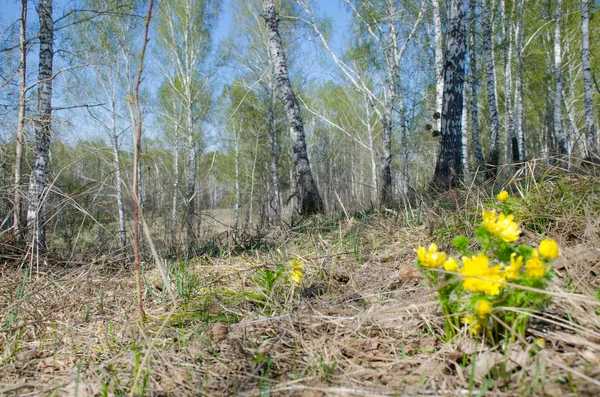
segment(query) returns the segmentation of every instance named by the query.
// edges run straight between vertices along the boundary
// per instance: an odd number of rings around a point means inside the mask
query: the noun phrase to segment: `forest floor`
[[[136,291],[130,265],[108,255],[88,260],[80,258],[68,264],[51,262],[18,270],[15,258],[3,257],[0,284],[0,395],[101,395],[382,396],[393,395],[600,396],[600,320],[597,293],[600,282],[600,181],[597,177],[541,175],[537,182],[511,183],[513,211],[523,230],[520,241],[535,245],[546,235],[559,241],[561,256],[554,264],[556,274],[547,290],[552,293],[552,304],[533,314],[523,341],[498,346],[471,336],[464,328],[449,342],[444,341],[444,319],[435,293],[415,266],[416,248],[436,240],[440,247],[452,253],[450,242],[457,234],[469,235],[480,222],[481,210],[493,204],[493,196],[482,190],[456,190],[439,199],[435,205],[422,202],[412,219],[394,212],[345,214],[335,219],[316,217],[290,230],[256,236],[244,235],[213,240],[207,254],[183,261],[165,260],[177,304],[172,305],[158,269],[153,265],[145,269],[143,291],[146,320],[141,326],[136,308]],[[282,277],[270,283],[291,259],[304,263],[304,277],[297,286]]]

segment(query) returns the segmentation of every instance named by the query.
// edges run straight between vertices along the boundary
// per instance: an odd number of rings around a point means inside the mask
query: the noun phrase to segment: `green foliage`
[[[184,307],[188,306],[190,302],[194,300],[197,296],[201,283],[198,275],[190,272],[185,262],[176,263],[170,270],[169,277],[170,280],[175,287],[175,291],[177,292],[177,296],[183,300]]]
[[[257,274],[253,278],[257,285],[263,292],[267,298],[270,298],[273,291],[275,285],[279,278],[284,275],[286,269],[282,266],[278,266],[274,269],[266,268],[256,268]]]

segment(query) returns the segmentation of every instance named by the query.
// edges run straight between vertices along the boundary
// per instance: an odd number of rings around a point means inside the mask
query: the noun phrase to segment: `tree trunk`
[[[178,123],[175,127],[175,149],[174,154],[173,185],[173,195],[171,216],[172,220],[172,238],[174,242],[178,241],[178,221],[177,214],[178,206],[179,184],[180,175],[179,174],[180,148],[180,141],[178,129],[179,129]]]
[[[270,91],[269,117],[270,139],[270,161],[274,198],[275,201],[274,206],[275,215],[274,220],[277,225],[282,226],[281,207],[281,193],[279,181],[278,164],[277,127],[275,117],[275,89],[271,83],[269,87]],[[269,198],[268,203],[270,208],[271,201]]]
[[[554,35],[554,72],[555,82],[554,89],[554,131],[557,150],[559,155],[565,155],[569,153],[567,134],[563,126],[562,108],[563,96],[562,97],[563,86],[562,81],[563,77],[562,66],[561,31],[562,9],[562,0],[557,0],[556,5],[556,11]]]
[[[121,168],[119,158],[119,149],[118,138],[116,130],[116,110],[113,103],[113,137],[113,159],[115,171],[115,187],[117,196],[117,200],[119,223],[119,231],[121,247],[124,249],[127,245],[127,240],[125,220],[122,184],[123,185]]]
[[[447,40],[447,47],[444,78],[444,90],[440,145],[439,150],[439,155],[434,174],[433,185],[440,189],[446,189],[459,183],[463,178],[462,159],[462,123],[463,101],[463,89],[465,77],[465,63],[466,49],[464,7],[463,0],[451,0],[449,11],[449,24]]]
[[[297,185],[300,203],[300,211],[302,215],[308,215],[320,213],[324,210],[323,202],[318,191],[311,172],[307,151],[303,121],[301,117],[300,108],[290,82],[282,41],[279,31],[278,20],[275,9],[274,0],[262,0],[263,10],[263,15],[265,19],[269,41],[269,50],[275,70],[276,78],[290,128],[291,139],[294,155],[294,161],[296,169]]]
[[[469,57],[471,92],[470,108],[471,120],[471,140],[477,166],[480,171],[484,169],[485,162],[481,145],[478,113],[479,78],[477,64],[476,37],[477,31],[476,4],[478,0],[470,0],[470,9],[471,25],[469,42],[470,52],[469,50],[470,59]]]
[[[391,204],[392,198],[392,174],[391,170],[392,160],[392,105],[389,99],[382,118],[382,144],[383,142],[382,158],[381,173],[382,177],[380,197],[380,204],[383,206],[387,206]]]
[[[40,43],[39,58],[37,119],[35,125],[35,149],[29,189],[29,205],[27,217],[28,225],[33,234],[33,240],[39,249],[45,250],[46,244],[45,223],[43,205],[49,163],[49,150],[51,138],[52,114],[52,103],[53,42],[52,0],[40,0],[38,9],[39,19],[39,39]]]
[[[436,130],[441,131],[441,118],[443,101],[444,81],[444,72],[443,68],[444,64],[443,53],[443,41],[442,24],[440,12],[440,0],[433,0],[432,4],[433,8],[434,30],[435,56],[436,93],[435,112],[439,116],[436,122]]]
[[[234,229],[237,229],[239,225],[239,217],[241,197],[240,186],[239,161],[239,130],[241,127],[236,128],[235,143],[235,192],[234,215]]]
[[[554,128],[554,122],[553,101],[554,91],[552,86],[553,64],[552,53],[546,53],[546,66],[545,70],[547,78],[547,84],[545,84],[546,90],[545,97],[545,119],[546,129],[545,144],[543,149],[548,157],[549,163],[552,164],[554,160],[553,154],[556,152],[556,146]],[[548,33],[547,42],[551,41],[550,35]]]
[[[462,138],[462,163],[463,173],[466,178],[469,174],[469,156],[468,133],[468,112],[467,89],[466,91],[467,84],[463,84],[463,103],[461,132]]]
[[[21,5],[20,44],[19,86],[19,100],[18,123],[15,148],[14,185],[14,199],[13,222],[15,233],[18,239],[21,239],[22,207],[21,194],[23,149],[25,141],[26,111],[26,93],[27,49],[26,34],[27,12],[27,6],[28,0],[22,0]]]
[[[402,95],[399,95],[398,100],[398,109],[399,115],[400,131],[402,142],[403,163],[402,174],[402,184],[401,188],[402,198],[404,205],[407,210],[409,202],[409,186],[410,182],[409,167],[409,161],[410,155],[408,145],[408,134],[405,117],[405,110],[404,103]]]
[[[492,9],[490,4],[491,0],[483,0],[482,18],[483,30],[483,48],[485,66],[487,89],[488,108],[490,121],[490,147],[488,161],[488,178],[495,177],[499,163],[500,151],[498,110],[497,95],[497,90],[494,57],[492,43],[492,26],[491,19]]]
[[[506,163],[519,162],[519,152],[514,117],[512,99],[513,99],[512,76],[512,38],[511,21],[512,13],[506,9],[506,2],[502,2],[503,30],[505,51],[504,64],[505,69],[504,84],[505,119],[507,135],[506,148]]]
[[[523,17],[523,12],[524,0],[518,0],[517,5],[516,47],[516,51],[517,73],[515,81],[515,98],[516,130],[519,153],[519,161],[525,161],[527,154],[526,148],[525,133],[524,102],[523,97],[524,93],[523,80],[523,63],[522,59],[523,55],[523,42],[522,42],[524,34]]]
[[[591,76],[590,47],[589,38],[589,0],[581,0],[581,15],[582,22],[581,26],[582,38],[582,64],[583,74],[584,96],[585,109],[586,127],[586,140],[588,152],[586,157],[598,160],[600,153],[597,132],[594,124],[593,107],[593,94]]]
[[[186,178],[186,212],[185,216],[186,222],[186,227],[188,235],[188,241],[191,242],[196,240],[196,234],[194,218],[195,212],[196,188],[197,151],[196,148],[196,143],[191,135],[188,135],[188,150],[189,150],[187,163]]]
[[[366,121],[367,132],[369,143],[371,167],[371,202],[374,204],[378,202],[378,184],[377,173],[376,154],[374,146],[374,142],[373,131],[371,123],[371,115],[372,105],[367,95],[364,95],[365,99]]]

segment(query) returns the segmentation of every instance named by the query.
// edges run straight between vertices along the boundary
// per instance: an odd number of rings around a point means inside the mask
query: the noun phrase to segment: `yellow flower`
[[[426,252],[425,247],[419,246],[417,252],[419,261],[424,267],[433,268],[437,268],[443,265],[446,260],[447,255],[443,252],[438,252],[438,248],[436,244],[432,243]]]
[[[496,196],[497,199],[502,202],[506,201],[509,197],[509,193],[507,191],[503,190],[502,192],[497,195]]]
[[[532,258],[526,261],[527,276],[536,279],[540,279],[545,273],[545,266],[541,259],[539,258],[539,254],[537,250],[534,250]]]
[[[475,311],[476,311],[478,316],[482,318],[484,318],[492,312],[491,306],[487,300],[482,299],[478,301],[475,307]]]
[[[449,257],[448,260],[445,261],[443,265],[444,269],[445,270],[449,272],[455,272],[458,270],[459,266],[455,259],[453,257]]]
[[[476,316],[470,313],[463,317],[462,322],[467,325],[470,325],[469,330],[469,332],[473,335],[478,335],[481,329],[481,324],[478,320]]]
[[[535,342],[538,347],[543,348],[545,347],[546,343],[545,339],[540,337],[535,339]]]
[[[288,262],[289,267],[290,265],[289,276],[291,281],[296,284],[299,284],[303,276],[302,270],[304,266],[301,261],[297,258],[294,259]]]
[[[517,258],[517,253],[512,253],[511,256],[511,261],[510,266],[507,267],[505,273],[506,277],[510,280],[514,280],[519,279],[520,275],[520,269],[522,266],[523,260],[523,256],[518,256]]]
[[[554,260],[559,256],[559,252],[558,245],[555,240],[551,239],[545,239],[540,242],[539,251],[541,257],[550,260]]]
[[[520,233],[518,226],[513,219],[513,215],[505,216],[502,212],[497,217],[493,211],[484,211],[483,216],[483,224],[488,232],[499,237],[506,242],[513,242],[517,240]]]
[[[483,292],[489,295],[498,295],[504,284],[500,284],[505,281],[505,277],[502,272],[502,266],[497,265],[489,268],[489,261],[485,254],[481,254],[473,258],[463,257],[464,267],[458,271],[463,275],[463,289],[476,292]]]

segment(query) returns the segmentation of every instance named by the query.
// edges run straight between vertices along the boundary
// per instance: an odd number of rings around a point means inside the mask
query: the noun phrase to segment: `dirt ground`
[[[219,257],[202,256],[182,263],[167,262],[178,303],[173,305],[156,267],[149,264],[144,273],[144,303],[147,319],[141,326],[135,303],[135,288],[131,269],[124,258],[107,256],[41,265],[17,269],[14,262],[3,261],[0,282],[0,395],[48,395],[81,396],[89,395],[324,396],[433,396],[478,395],[501,396],[600,396],[600,320],[596,296],[600,266],[600,247],[595,240],[597,233],[582,227],[579,239],[560,239],[562,255],[555,265],[557,274],[549,290],[554,304],[532,315],[524,343],[516,342],[508,346],[496,346],[462,333],[446,344],[443,339],[443,318],[434,290],[428,287],[414,263],[416,247],[432,239],[430,226],[406,226],[395,216],[357,221],[350,218],[328,229],[317,228],[300,232],[275,232],[263,237],[259,248],[240,250],[232,242]],[[282,286],[268,300],[259,293],[256,280],[257,270],[271,268],[280,258],[301,258],[305,265],[302,283],[290,289]],[[525,241],[534,233],[525,233]]]

